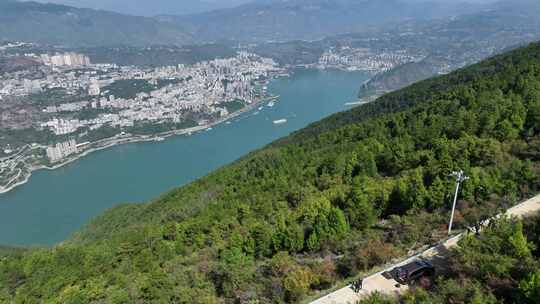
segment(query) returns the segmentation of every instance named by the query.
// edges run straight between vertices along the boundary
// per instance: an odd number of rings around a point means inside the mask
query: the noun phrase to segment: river
[[[245,154],[333,113],[349,109],[344,104],[355,100],[360,84],[368,78],[367,74],[360,72],[305,70],[298,70],[289,78],[278,78],[269,85],[269,91],[273,94],[282,96],[273,108],[266,105],[260,110],[256,109],[233,119],[230,124],[221,124],[208,131],[199,132],[190,136],[171,137],[161,142],[150,142],[121,145],[93,153],[61,168],[54,170],[41,170],[34,173],[28,183],[0,196],[0,244],[11,245],[49,245],[62,241],[92,218],[119,203],[148,201],[166,191],[190,182],[240,157]],[[286,123],[274,125],[273,120],[286,119]]]

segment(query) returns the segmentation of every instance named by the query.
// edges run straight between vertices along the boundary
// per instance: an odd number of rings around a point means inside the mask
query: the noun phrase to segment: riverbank
[[[273,108],[259,103],[256,107],[264,106],[258,115],[253,115],[258,109],[243,114],[207,131],[202,130],[191,136],[174,136],[162,141],[120,145],[91,154],[57,170],[39,170],[34,172],[27,184],[0,196],[0,244],[19,246],[50,245],[63,241],[85,224],[106,210],[125,203],[142,203],[151,201],[173,189],[190,183],[246,155],[325,117],[347,109],[344,102],[356,100],[358,85],[367,79],[368,75],[338,71],[302,70],[294,70],[292,77],[274,79],[268,85],[267,90],[269,94],[281,96]],[[276,125],[271,122],[284,118],[288,120],[287,124]],[[84,145],[85,150],[92,147]],[[28,158],[28,167],[32,164]]]
[[[27,167],[28,171],[25,175],[22,180],[18,181],[12,185],[5,187],[0,186],[0,195],[7,193],[27,183],[31,177],[33,172],[40,170],[55,170],[74,162],[94,152],[125,144],[154,141],[158,138],[167,138],[173,136],[188,135],[208,129],[228,121],[253,110],[264,103],[279,98],[276,96],[270,96],[259,101],[245,106],[245,107],[226,116],[204,125],[194,127],[185,129],[174,130],[150,135],[134,135],[130,134],[124,135],[117,135],[114,137],[101,140],[90,144],[93,146],[75,155],[68,157],[64,160],[52,166],[41,165]]]

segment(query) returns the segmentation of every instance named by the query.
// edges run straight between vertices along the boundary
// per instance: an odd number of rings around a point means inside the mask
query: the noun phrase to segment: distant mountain
[[[441,63],[439,61],[429,58],[420,62],[413,62],[402,65],[383,73],[376,75],[367,82],[362,85],[359,96],[360,98],[367,97],[374,95],[380,95],[387,92],[402,88],[421,80],[429,78],[437,74],[440,68]]]
[[[81,8],[86,8],[106,10],[126,14],[140,16],[153,16],[166,14],[175,15],[182,15],[200,13],[213,10],[237,6],[250,1],[248,0],[190,0],[186,1],[170,0],[155,0],[151,1],[145,0],[36,0],[36,2],[61,4]]]
[[[169,46],[135,47],[126,46],[120,47],[97,47],[74,49],[89,56],[94,63],[112,63],[124,66],[128,65],[145,66],[167,66],[181,64],[193,64],[202,61],[211,60],[217,58],[233,57],[236,53],[235,49],[227,45],[215,44],[204,44],[200,45],[188,45],[179,47]]]
[[[292,0],[285,1],[276,0],[259,0],[254,2],[228,9],[217,10],[205,13],[181,17],[163,16],[159,20],[172,22],[188,30],[199,39],[205,41],[214,41],[224,39],[237,40],[247,42],[302,40],[311,40],[321,38],[325,36],[349,32],[362,31],[374,26],[387,25],[412,19],[428,19],[452,16],[474,11],[480,9],[480,5],[449,1],[443,2],[411,2],[407,0]]]
[[[464,15],[486,9],[492,6],[457,1],[421,0],[259,0],[231,8],[184,16],[172,16],[183,8],[180,1],[158,0],[152,2],[156,9],[167,3],[173,5],[178,10],[171,10],[171,15],[162,15],[154,18],[132,16],[101,10],[87,9],[55,4],[48,4],[10,0],[0,0],[0,40],[16,40],[75,47],[171,45],[180,45],[229,41],[251,42],[287,41],[298,40],[316,40],[320,38],[344,33],[367,32],[373,29],[390,28],[403,22],[432,20]],[[501,3],[498,7],[510,10],[519,10],[523,3],[534,3],[534,0],[519,0],[512,2]],[[89,0],[50,0],[76,3],[83,5]],[[150,5],[146,1],[144,5],[131,5],[140,10]],[[229,0],[227,4],[244,2],[249,0]],[[124,3],[128,0],[118,0],[110,2],[115,4]],[[214,5],[217,0],[204,0]],[[186,9],[196,4],[185,4]],[[148,9],[148,15],[152,14],[152,10]]]
[[[16,56],[13,57],[6,57],[0,58],[0,73],[11,72],[19,70],[28,69],[34,66],[38,66],[39,64],[40,63],[28,57],[20,56],[22,57]]]
[[[460,16],[447,21],[413,25],[413,32],[423,33],[418,39],[414,39],[409,36],[409,46],[419,47],[424,46],[432,55],[420,62],[406,64],[375,76],[361,87],[359,97],[373,96],[400,89],[421,80],[438,75],[444,71],[473,63],[486,57],[522,46],[527,43],[540,39],[540,1],[534,0],[515,0],[513,1],[501,1],[478,13]],[[431,40],[430,44],[423,45],[421,40]],[[402,29],[409,26],[401,26]],[[434,37],[429,39],[425,37]]]
[[[14,40],[71,46],[96,46],[125,44],[134,45],[167,44],[185,44],[192,40],[191,36],[177,27],[151,18],[129,16],[111,12],[88,9],[81,9],[62,5],[50,4],[44,4],[33,2],[19,2],[11,0],[0,0],[0,40]]]

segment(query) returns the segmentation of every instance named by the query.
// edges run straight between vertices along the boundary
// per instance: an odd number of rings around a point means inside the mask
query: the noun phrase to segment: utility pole
[[[454,215],[456,206],[459,189],[461,183],[469,179],[469,177],[465,175],[463,170],[459,170],[461,171],[455,171],[450,175],[456,177],[456,186],[455,193],[451,215],[448,230],[448,234],[450,235],[451,233]]]

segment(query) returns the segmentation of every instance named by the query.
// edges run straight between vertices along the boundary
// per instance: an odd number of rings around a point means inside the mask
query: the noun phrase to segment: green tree
[[[521,294],[520,302],[524,303],[529,303],[531,304],[536,303],[540,303],[540,269],[536,269],[535,271],[531,273],[524,279],[519,283],[519,290]]]
[[[430,187],[429,186],[427,197],[428,202],[428,206],[431,210],[435,210],[445,205],[445,199],[448,192],[447,185],[437,176]]]
[[[300,267],[287,274],[283,282],[283,285],[286,291],[287,299],[291,302],[295,302],[302,298],[309,290],[309,288],[314,278],[313,274],[308,268]]]
[[[373,206],[369,201],[367,195],[361,190],[357,188],[353,189],[347,202],[347,206],[345,210],[349,220],[350,225],[355,229],[362,230],[366,229],[373,225],[376,222],[377,216]]]

